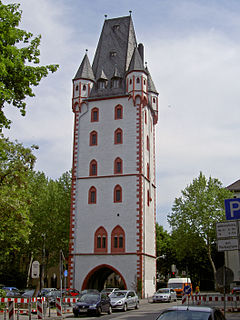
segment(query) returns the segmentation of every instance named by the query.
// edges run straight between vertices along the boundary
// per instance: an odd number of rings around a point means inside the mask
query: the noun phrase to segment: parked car
[[[171,320],[175,319],[184,320],[194,319],[201,320],[226,320],[223,314],[219,309],[215,308],[208,307],[192,306],[174,306],[165,310],[158,316],[156,320]]]
[[[35,293],[35,289],[28,289],[24,290],[24,292],[22,293],[22,297],[28,298],[32,298],[33,297]],[[36,296],[38,296],[39,291],[38,293],[37,291]]]
[[[240,294],[240,287],[233,287],[232,292],[231,290],[232,294]]]
[[[61,297],[61,291],[59,290],[53,290],[49,291],[48,293],[46,293],[45,297],[46,297],[50,306],[56,306],[56,298]]]
[[[55,288],[42,288],[39,294],[40,296],[45,297],[47,294],[48,293],[52,291],[57,291],[57,289]]]
[[[78,301],[73,308],[73,312],[76,317],[81,314],[88,313],[88,314],[92,313],[99,316],[103,312],[110,314],[112,313],[112,309],[109,296],[107,294],[103,293],[86,293],[81,296]]]
[[[119,290],[119,288],[105,288],[100,292],[105,293],[108,295],[110,295],[114,292]]]
[[[21,297],[21,291],[15,287],[3,287],[2,290],[4,290],[6,293],[6,297]]]
[[[154,293],[153,298],[153,302],[166,302],[177,301],[177,295],[175,291],[173,289],[169,288],[162,288],[158,290]]]
[[[133,308],[138,309],[139,307],[139,299],[135,291],[131,290],[117,290],[119,291],[114,291],[110,296],[111,303],[113,311],[114,310],[121,310],[126,311],[130,308]]]
[[[78,296],[80,293],[80,291],[76,289],[68,288],[66,289],[65,289],[62,291],[64,296]]]

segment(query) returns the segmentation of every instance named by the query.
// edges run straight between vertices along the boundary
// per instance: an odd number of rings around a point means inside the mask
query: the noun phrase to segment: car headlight
[[[123,303],[123,301],[121,300],[117,302],[118,305],[122,305]]]
[[[91,309],[93,309],[97,307],[97,305],[95,304],[88,307]]]

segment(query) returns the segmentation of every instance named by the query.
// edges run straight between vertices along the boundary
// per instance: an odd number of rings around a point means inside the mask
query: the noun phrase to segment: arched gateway
[[[107,286],[134,289],[143,297],[147,295],[152,295],[155,290],[156,260],[155,233],[156,197],[155,174],[155,128],[158,118],[158,94],[144,60],[144,50],[143,45],[137,43],[131,16],[105,20],[92,66],[86,53],[73,81],[73,91],[72,106],[75,117],[74,129],[70,239],[69,260],[69,286],[80,290],[94,288],[100,290]]]

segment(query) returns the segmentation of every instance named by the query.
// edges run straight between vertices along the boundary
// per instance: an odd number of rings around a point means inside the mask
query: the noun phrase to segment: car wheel
[[[97,316],[100,316],[102,311],[100,306],[99,308],[98,306],[97,311]]]
[[[113,307],[109,306],[108,314],[112,314],[112,308]]]
[[[135,309],[139,309],[139,302],[137,302],[135,306]]]
[[[125,303],[123,307],[123,311],[126,312],[127,310],[127,304]]]

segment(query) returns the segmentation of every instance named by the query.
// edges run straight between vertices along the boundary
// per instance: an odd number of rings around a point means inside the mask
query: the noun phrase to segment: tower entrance
[[[82,290],[89,289],[96,289],[100,291],[104,289],[106,287],[116,287],[120,289],[127,289],[126,283],[124,278],[122,276],[119,271],[109,265],[99,265],[88,273],[84,281],[82,286]]]

